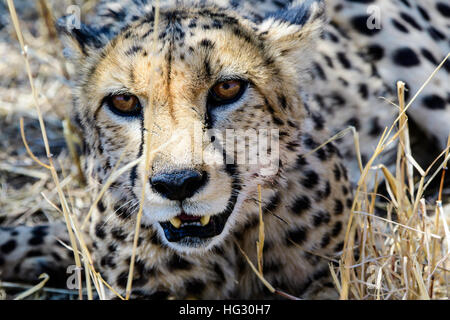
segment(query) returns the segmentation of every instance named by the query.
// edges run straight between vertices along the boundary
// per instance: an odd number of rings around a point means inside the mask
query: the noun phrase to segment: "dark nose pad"
[[[150,180],[151,185],[153,190],[160,194],[162,196],[168,199],[181,201],[194,195],[200,188],[206,184],[208,178],[206,172],[201,173],[193,170],[184,170],[170,173],[162,173],[154,175]]]

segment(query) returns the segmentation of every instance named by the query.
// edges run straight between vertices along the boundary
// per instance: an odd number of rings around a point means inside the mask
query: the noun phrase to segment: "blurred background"
[[[46,155],[32,92],[25,66],[25,61],[10,17],[6,0],[0,0],[0,177],[0,225],[24,223],[33,223],[52,220],[58,215],[54,207],[43,199],[42,193],[46,194],[49,200],[55,199],[56,192],[49,172],[35,163],[27,153],[20,132],[20,119],[23,118],[26,138],[32,152],[45,163]],[[25,42],[28,46],[27,52],[38,97],[38,102],[44,116],[50,147],[60,174],[67,179],[63,182],[67,186],[71,185],[72,192],[78,192],[83,194],[76,194],[76,199],[82,199],[85,191],[83,188],[77,189],[78,183],[71,174],[75,169],[70,159],[63,132],[62,122],[72,105],[71,98],[69,70],[70,66],[65,63],[62,54],[62,48],[51,20],[67,14],[71,4],[79,7],[82,15],[89,15],[97,1],[41,0],[32,1],[16,0],[15,4]],[[75,206],[83,207],[82,201],[78,201]]]

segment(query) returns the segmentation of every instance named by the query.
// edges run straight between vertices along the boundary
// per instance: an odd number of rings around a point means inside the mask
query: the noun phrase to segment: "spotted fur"
[[[351,125],[360,132],[363,161],[371,154],[384,127],[392,123],[398,112],[379,97],[394,99],[395,80],[402,79],[406,82],[411,97],[448,51],[448,5],[441,1],[431,1],[425,5],[413,0],[330,0],[325,3],[319,0],[291,1],[164,1],[159,12],[159,22],[155,27],[156,11],[150,0],[101,1],[90,25],[83,25],[81,29],[65,30],[66,55],[76,66],[74,117],[85,137],[85,167],[90,177],[91,188],[99,190],[121,158],[122,165],[142,159],[114,182],[99,202],[92,218],[90,231],[94,258],[103,276],[119,293],[124,294],[130,265],[136,217],[141,201],[142,187],[146,188],[133,285],[133,298],[274,298],[250,268],[241,250],[256,264],[256,243],[258,239],[259,209],[257,186],[261,184],[265,231],[263,275],[274,287],[303,298],[336,298],[337,294],[330,279],[328,262],[342,251],[346,225],[352,202],[352,184],[359,176],[352,138],[345,138],[317,150],[333,134]],[[146,109],[152,97],[152,137],[150,147],[151,176],[186,169],[207,172],[208,180],[204,187],[181,204],[184,211],[192,215],[218,214],[230,209],[230,215],[222,232],[211,239],[194,243],[169,242],[159,222],[169,220],[180,210],[180,203],[162,198],[147,182],[143,184],[145,165],[146,136],[144,115],[126,119],[115,114],[105,105],[105,96],[124,92],[136,95]],[[232,164],[215,166],[193,164],[187,156],[193,154],[188,142],[194,135],[192,127],[205,129],[279,129],[280,145],[279,171],[273,176],[261,175],[258,166]],[[410,108],[410,116],[442,146],[449,132],[448,63],[425,91],[425,97]],[[241,99],[226,110],[212,112],[205,106],[208,90],[220,79],[237,76],[249,80],[250,85]],[[8,265],[6,261],[20,261],[20,257],[12,256],[6,231],[0,230],[0,265]],[[367,5],[376,4],[382,11],[381,30],[367,29]],[[392,153],[387,149],[384,162],[393,164]],[[409,34],[405,43],[396,42],[404,34]],[[187,136],[178,136],[177,132],[188,132]]]

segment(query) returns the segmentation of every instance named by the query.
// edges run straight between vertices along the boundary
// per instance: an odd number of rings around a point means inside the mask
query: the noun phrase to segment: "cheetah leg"
[[[60,223],[55,224],[34,226],[0,227],[0,280],[7,281],[35,282],[42,273],[47,273],[50,277],[48,284],[50,286],[65,287],[66,280],[69,275],[66,272],[68,267],[73,264],[72,252],[61,244],[60,240],[68,245],[68,239],[67,230],[64,224]]]

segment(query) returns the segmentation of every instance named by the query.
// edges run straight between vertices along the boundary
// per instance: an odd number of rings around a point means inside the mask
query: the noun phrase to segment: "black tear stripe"
[[[224,149],[222,153],[224,164],[224,168],[226,173],[231,177],[232,181],[232,188],[231,195],[228,201],[226,210],[231,210],[230,215],[234,209],[235,204],[236,204],[239,192],[242,188],[241,183],[242,182],[240,176],[237,165],[233,162],[232,164],[227,164],[226,159],[227,161],[228,156],[225,150]]]
[[[144,122],[144,118],[143,114],[140,118],[141,134],[141,140],[138,151],[137,158],[138,160],[141,156],[142,158],[144,147],[144,137],[145,127]],[[130,174],[131,187],[134,188],[136,184],[137,174],[137,165],[136,165],[131,169]],[[133,190],[131,190],[133,194],[134,196],[134,194]]]

